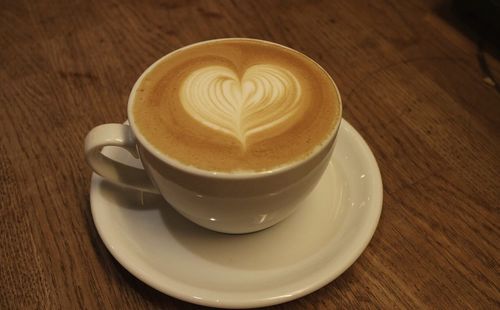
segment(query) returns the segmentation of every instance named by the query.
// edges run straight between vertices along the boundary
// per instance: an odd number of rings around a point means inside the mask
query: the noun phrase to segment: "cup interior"
[[[319,153],[323,152],[325,148],[330,147],[339,129],[342,117],[342,102],[338,88],[331,76],[315,61],[302,53],[277,43],[257,39],[247,38],[224,38],[198,42],[173,51],[159,59],[147,68],[141,75],[134,85],[129,97],[127,110],[129,123],[138,142],[149,152],[162,162],[174,168],[193,175],[197,175],[210,178],[229,179],[244,179],[259,178],[276,174],[285,173],[309,161]],[[334,126],[326,139],[311,152],[302,158],[267,170],[230,172],[204,170],[200,168],[185,164],[176,159],[171,157],[157,149],[141,132],[134,120],[133,108],[136,101],[135,99],[138,88],[142,82],[155,67],[177,53],[181,52],[192,47],[225,40],[233,40],[237,41],[246,40],[266,43],[290,50],[311,61],[321,69],[329,78],[334,88],[339,106],[339,115]]]

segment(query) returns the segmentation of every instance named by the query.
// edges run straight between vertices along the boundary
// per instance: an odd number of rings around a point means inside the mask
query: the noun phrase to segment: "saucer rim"
[[[349,139],[363,149],[363,160],[372,174],[370,183],[367,187],[372,188],[370,205],[375,208],[371,213],[369,227],[360,228],[363,232],[358,237],[357,246],[348,257],[340,262],[325,263],[320,269],[321,273],[328,276],[316,277],[302,288],[285,295],[243,300],[226,300],[203,298],[187,293],[182,289],[168,287],[160,285],[139,267],[127,260],[126,255],[120,254],[118,249],[111,245],[106,228],[102,226],[98,218],[97,203],[97,190],[104,179],[94,173],[92,174],[90,190],[90,202],[93,221],[99,235],[106,248],[119,263],[134,276],[149,286],[171,297],[198,305],[223,308],[249,308],[270,306],[287,302],[300,298],[317,290],[333,281],[348,269],[361,255],[372,239],[379,222],[383,205],[383,185],[379,167],[370,147],[356,129],[343,118],[339,130],[339,136],[343,130],[356,137]],[[170,283],[190,287],[195,287],[171,279]],[[330,161],[334,159],[334,154],[331,155]]]

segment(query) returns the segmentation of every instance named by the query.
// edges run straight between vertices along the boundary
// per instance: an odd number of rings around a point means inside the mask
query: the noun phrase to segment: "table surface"
[[[500,165],[500,96],[494,78],[500,76],[500,63],[489,51],[478,48],[477,40],[464,34],[442,1],[330,1],[326,0],[226,1],[7,1],[0,4],[1,69],[0,74],[0,200],[0,309],[23,308],[116,308],[123,309],[196,307],[162,294],[142,283],[120,266],[107,250],[96,232],[90,212],[89,193],[91,171],[83,158],[83,140],[89,130],[98,124],[125,121],[127,97],[133,84],[142,71],[162,55],[187,44],[207,39],[232,36],[261,38],[284,44],[308,54],[330,72],[340,88],[344,104],[344,117],[364,136],[378,160],[384,183],[384,204],[379,226],[370,244],[355,264],[333,282],[311,294],[276,308],[287,309],[347,307],[412,308],[494,308],[500,305],[499,247]]]

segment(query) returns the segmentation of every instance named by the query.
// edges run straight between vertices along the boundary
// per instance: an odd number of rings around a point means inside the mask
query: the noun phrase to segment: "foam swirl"
[[[301,94],[301,86],[296,77],[289,71],[276,65],[260,64],[248,68],[240,79],[235,70],[222,66],[208,66],[192,72],[183,83],[180,90],[181,103],[188,114],[206,126],[233,136],[241,142],[242,146],[246,148],[246,141],[249,136],[272,128],[276,128],[292,118],[299,109],[299,101]]]

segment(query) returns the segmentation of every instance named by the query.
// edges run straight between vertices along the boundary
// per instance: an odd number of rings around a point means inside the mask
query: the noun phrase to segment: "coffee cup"
[[[226,233],[246,233],[258,231],[274,225],[290,216],[318,182],[330,161],[341,119],[341,99],[335,83],[325,70],[308,57],[290,48],[275,43],[254,39],[230,38],[199,42],[171,52],[151,65],[135,83],[128,100],[128,124],[105,124],[92,128],[85,140],[85,153],[87,161],[94,171],[108,181],[136,190],[160,194],[177,211],[192,222],[211,230]],[[104,146],[119,146],[141,160],[144,170],[125,165],[100,153]]]

